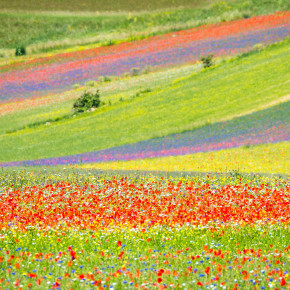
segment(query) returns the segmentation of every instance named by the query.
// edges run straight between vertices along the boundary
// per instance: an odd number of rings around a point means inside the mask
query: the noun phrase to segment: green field
[[[82,95],[84,91],[95,92],[98,88],[101,93],[101,99],[107,103],[109,102],[113,105],[119,103],[121,99],[126,101],[136,97],[146,91],[159,90],[163,87],[169,86],[176,79],[190,76],[194,72],[200,71],[202,67],[200,63],[194,65],[187,65],[180,67],[175,67],[170,69],[143,74],[133,77],[125,77],[117,78],[111,77],[111,82],[90,82],[85,85],[58,95],[48,96],[39,99],[44,103],[33,100],[28,100],[21,103],[13,103],[3,105],[0,115],[2,115],[0,125],[0,134],[4,134],[7,132],[19,131],[27,127],[34,127],[38,124],[50,122],[58,118],[73,117],[72,107],[75,100]],[[23,108],[19,109],[22,104]],[[17,109],[13,111],[14,107]]]
[[[220,63],[215,67],[197,72],[183,78],[178,79],[161,88],[154,89],[150,92],[102,107],[96,111],[51,123],[50,125],[43,125],[14,132],[0,135],[1,149],[1,161],[25,160],[61,156],[102,149],[149,139],[196,128],[196,127],[228,119],[257,110],[272,103],[289,94],[289,81],[290,75],[288,63],[289,49],[289,39],[279,44],[271,46],[261,51]],[[1,123],[8,124],[9,120],[5,115],[1,117]],[[20,126],[15,120],[15,125]]]
[[[205,3],[210,3],[215,1],[213,0],[159,0],[161,1],[148,0],[140,2],[141,1],[127,0],[97,0],[99,1],[91,0],[85,0],[81,1],[71,0],[45,0],[39,1],[35,0],[25,1],[20,2],[16,0],[9,1],[5,0],[2,0],[0,4],[0,9],[13,9],[17,10],[40,11],[71,11],[75,12],[82,11],[125,11],[152,10],[168,8],[184,7],[191,8],[195,8]]]
[[[99,45],[103,44],[107,45],[122,40],[133,40],[157,34],[194,27],[204,24],[213,23],[241,18],[246,18],[256,15],[262,15],[290,9],[289,1],[285,0],[276,1],[260,0],[251,0],[221,1],[213,0],[203,1],[199,0],[193,1],[186,0],[180,1],[155,1],[137,2],[132,5],[132,1],[86,1],[85,3],[77,1],[6,1],[2,0],[0,4],[0,58],[14,56],[15,48],[22,45],[26,47],[28,54],[89,44]],[[63,12],[71,9],[73,12]],[[115,11],[110,13],[103,11]],[[184,8],[175,9],[180,6]],[[132,10],[143,10],[138,12]]]

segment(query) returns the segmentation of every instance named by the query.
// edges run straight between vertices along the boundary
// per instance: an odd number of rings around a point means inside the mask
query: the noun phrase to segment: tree
[[[205,68],[211,67],[214,64],[213,59],[213,54],[209,54],[209,55],[201,57],[200,61],[201,60],[203,64],[204,69]]]
[[[100,106],[101,104],[100,96],[99,94],[99,90],[97,90],[96,93],[88,92],[84,92],[84,94],[79,98],[76,101],[73,105],[73,110],[77,112],[84,112],[93,108],[96,108]]]

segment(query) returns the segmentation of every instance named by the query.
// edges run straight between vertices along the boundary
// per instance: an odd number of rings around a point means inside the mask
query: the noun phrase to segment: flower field
[[[256,44],[269,44],[283,39],[289,35],[289,12],[284,12],[271,15],[254,17],[249,19],[238,20],[226,23],[207,26],[190,30],[173,33],[162,36],[158,36],[135,42],[123,43],[119,45],[99,48],[64,54],[60,54],[50,57],[29,61],[24,64],[18,63],[0,67],[4,72],[0,73],[0,94],[2,103],[20,100],[62,92],[70,88],[76,83],[83,84],[92,79],[96,79],[100,76],[113,75],[121,75],[136,67],[141,70],[146,66],[159,67],[166,67],[194,62],[203,54],[227,55],[239,52],[247,51]]]
[[[18,166],[51,165],[57,165],[87,163],[103,162],[125,160],[183,155],[202,152],[213,151],[236,147],[280,142],[289,140],[290,133],[289,130],[289,110],[290,102],[289,101],[279,105],[248,115],[230,120],[225,122],[221,122],[199,128],[195,130],[179,134],[169,135],[162,138],[152,139],[145,141],[88,153],[36,160],[0,163],[3,166]],[[110,162],[106,167],[110,168]]]
[[[55,173],[42,174],[29,173],[19,174],[17,179],[10,173],[3,174],[1,179],[0,230],[0,288],[5,289],[132,289],[163,289],[167,288],[188,289],[269,289],[289,289],[290,238],[288,232],[290,212],[289,186],[285,180],[281,179],[235,175],[229,176],[199,176],[188,178],[132,177],[105,177],[94,175]]]
[[[289,142],[274,143],[276,144],[271,143],[253,146],[249,145],[235,148],[207,152],[203,152],[192,154],[153,158],[138,159],[127,161],[116,161],[76,165],[77,167],[104,170],[131,170],[171,172],[226,172],[236,170],[240,172],[248,173],[252,172],[259,173],[284,174],[290,174],[289,170],[290,166],[289,159],[290,146]]]
[[[251,0],[247,1],[181,0],[188,6],[178,7],[174,0],[160,0],[161,8],[171,2],[172,10],[142,11],[127,15],[127,11],[98,12],[84,11],[83,3],[71,1],[79,12],[61,11],[56,15],[49,9],[55,0],[42,3],[48,11],[0,11],[0,22],[11,28],[11,34],[2,36],[3,26],[0,33],[0,62],[0,290],[61,289],[69,290],[88,289],[255,289],[290,289],[290,194],[289,177],[290,143],[289,52],[290,12],[285,1]],[[90,93],[97,94],[99,106],[93,104],[80,113],[74,110],[75,102]],[[210,58],[210,65],[206,65],[202,56]],[[21,3],[29,10],[34,4]],[[96,8],[95,0],[85,0]],[[100,7],[107,11],[106,5],[99,2]],[[118,4],[128,7],[127,0]],[[18,46],[13,57],[14,43]]]
[[[1,148],[0,161],[2,165],[33,164],[62,164],[82,162],[94,162],[120,160],[194,153],[229,148],[251,144],[272,143],[288,140],[289,130],[287,126],[289,101],[289,70],[287,65],[289,46],[289,39],[269,46],[264,49],[222,60],[215,67],[205,70],[195,65],[192,70],[187,66],[187,73],[171,70],[172,74],[170,80],[163,81],[169,73],[150,73],[138,87],[130,81],[138,77],[123,78],[122,89],[116,81],[112,81],[111,88],[102,99],[108,104],[95,111],[75,116],[71,112],[73,100],[86,88],[81,88],[75,92],[68,92],[66,96],[61,95],[56,103],[16,111],[0,116]],[[156,83],[150,87],[153,79]],[[50,118],[56,120],[51,123]],[[7,164],[3,162],[17,162]],[[183,132],[188,133],[176,135]],[[67,98],[66,102],[62,97]]]

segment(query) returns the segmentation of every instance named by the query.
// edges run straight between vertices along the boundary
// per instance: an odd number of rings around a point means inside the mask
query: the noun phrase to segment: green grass
[[[271,46],[258,53],[229,61],[212,68],[195,73],[185,78],[174,81],[169,85],[160,89],[157,89],[138,98],[133,98],[100,109],[94,112],[85,114],[75,118],[53,123],[48,126],[40,126],[34,129],[27,129],[11,134],[1,134],[0,140],[1,161],[25,160],[49,157],[61,156],[102,149],[152,138],[193,129],[199,126],[227,119],[256,110],[288,94],[290,73],[288,63],[289,39],[280,44]]]
[[[0,9],[8,9],[32,11],[72,11],[76,12],[83,11],[131,11],[154,10],[159,9],[180,7],[195,8],[203,4],[203,2],[208,3],[215,1],[213,0],[177,0],[179,1],[171,0],[159,0],[161,1],[147,0],[142,2],[133,0],[97,0],[99,1],[91,0],[85,0],[81,1],[73,0],[48,0],[36,1],[38,0],[22,1],[20,2],[16,0],[9,1],[7,0],[1,0]]]
[[[90,11],[104,11],[109,7],[114,7],[113,11],[128,10],[132,5],[126,1],[111,4],[111,1],[94,1],[97,9],[91,9],[89,5],[83,6],[76,1],[69,5],[65,5],[65,1],[47,1],[41,2],[43,6],[33,5],[33,1],[23,1],[19,3],[15,1],[9,2],[2,1],[0,5],[0,56],[13,56],[15,47],[21,45],[27,47],[27,54],[44,51],[94,43],[99,44],[113,43],[122,40],[132,40],[156,34],[199,26],[205,24],[270,13],[290,9],[289,2],[285,0],[271,2],[267,0],[205,1],[183,1],[170,6],[171,1],[156,2],[154,6],[151,1],[147,1],[148,6],[142,2],[136,2],[133,7],[138,10],[141,6],[149,11],[139,12],[98,13],[87,13],[79,12],[85,7]],[[34,9],[43,10],[51,10],[50,5],[56,10],[62,8],[72,9],[75,13],[54,12],[30,12]],[[185,9],[174,9],[171,7],[180,6],[179,3],[189,8]],[[30,11],[11,11],[17,3],[17,9],[22,9]],[[165,7],[169,9],[152,12],[152,10]]]
[[[194,65],[187,65],[180,67],[171,68],[164,71],[158,71],[140,75],[135,77],[113,78],[111,82],[106,82],[96,83],[95,87],[86,86],[54,96],[50,96],[51,102],[44,102],[44,104],[36,105],[38,100],[28,100],[26,105],[27,109],[23,109],[19,110],[19,104],[11,104],[5,105],[4,115],[0,117],[0,134],[4,134],[7,132],[18,131],[26,127],[35,127],[36,124],[50,122],[54,119],[60,118],[62,119],[73,115],[72,108],[74,101],[85,91],[93,91],[99,88],[101,96],[101,99],[108,104],[109,101],[113,105],[120,102],[121,97],[124,101],[137,97],[139,92],[141,98],[141,92],[145,90],[155,90],[169,86],[171,82],[179,78],[187,77],[194,72],[201,70],[201,64],[196,64]],[[14,107],[14,106],[18,107],[16,111],[9,113],[9,108]],[[48,99],[46,96],[42,100]]]
[[[151,269],[169,269],[166,275],[162,276],[163,283],[169,283],[191,287],[198,290],[197,281],[204,283],[209,280],[208,275],[198,276],[204,272],[206,267],[210,267],[210,275],[213,277],[219,274],[220,282],[226,282],[226,287],[232,290],[237,282],[244,289],[252,289],[252,283],[243,280],[242,271],[251,272],[251,278],[259,277],[259,284],[264,286],[280,287],[280,280],[269,283],[263,274],[269,269],[268,262],[273,260],[270,270],[274,269],[276,260],[280,262],[279,267],[283,272],[287,271],[287,255],[286,248],[289,243],[289,238],[287,226],[272,225],[256,226],[239,226],[214,229],[214,234],[206,228],[178,227],[174,228],[156,227],[147,228],[144,234],[141,229],[129,230],[125,228],[113,230],[96,231],[68,229],[44,230],[29,229],[25,232],[5,230],[1,232],[6,238],[0,241],[0,246],[6,250],[0,252],[4,260],[2,266],[6,270],[9,265],[18,266],[17,262],[21,262],[21,268],[13,271],[14,276],[8,271],[3,271],[3,277],[9,281],[8,285],[13,285],[11,280],[17,278],[21,280],[25,287],[22,289],[29,289],[29,283],[41,289],[48,289],[48,283],[52,284],[58,277],[62,277],[60,284],[67,289],[92,289],[92,287],[80,280],[79,275],[93,272],[95,279],[104,279],[103,285],[114,285],[115,289],[123,289],[124,281],[131,281],[140,285],[144,280],[150,285],[157,281],[157,274]],[[223,258],[205,253],[204,245],[222,250]],[[27,278],[28,273],[34,273],[36,268],[38,276],[44,276],[40,286],[36,286],[35,279]],[[71,245],[77,253],[77,259],[69,266],[70,256],[67,250]],[[188,263],[199,270],[197,274],[186,275]],[[112,276],[119,268],[133,274],[130,279],[127,274],[123,274]],[[259,258],[253,259],[246,248],[255,252],[260,251]],[[27,256],[22,261],[20,252],[17,248],[26,249]],[[213,263],[221,264],[225,268],[220,274]],[[103,271],[103,275],[98,274],[97,269],[109,267],[109,271]],[[142,274],[140,278],[135,278],[136,269],[141,270]],[[41,266],[36,258],[39,253],[43,255]],[[117,247],[117,241],[121,241],[125,248]],[[121,251],[125,251],[122,259],[117,259]],[[63,262],[62,267],[58,267],[57,259]],[[17,259],[10,260],[11,251]],[[258,274],[253,276],[252,272],[259,268]],[[62,258],[57,258],[57,253],[63,253]],[[234,262],[235,257],[239,262],[239,268]],[[191,256],[198,257],[192,263]],[[274,251],[281,253],[278,258]],[[176,251],[184,252],[179,255]],[[262,258],[268,261],[263,263]],[[174,274],[174,268],[178,274]],[[242,263],[243,257],[246,262]]]

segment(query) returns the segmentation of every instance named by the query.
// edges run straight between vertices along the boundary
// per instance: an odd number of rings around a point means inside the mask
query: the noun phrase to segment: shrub
[[[213,55],[212,54],[205,56],[201,57],[200,61],[201,60],[203,64],[204,69],[205,68],[207,68],[213,66],[214,62],[213,61]]]
[[[86,87],[87,86],[93,87],[97,85],[98,84],[94,81],[90,81],[86,83]]]
[[[26,55],[26,50],[24,46],[20,46],[16,48],[15,52],[15,56],[19,56]]]
[[[76,101],[73,105],[73,110],[77,112],[84,112],[93,108],[96,108],[100,106],[101,104],[100,96],[99,94],[99,90],[97,90],[96,93],[86,92],[79,98]]]
[[[111,46],[115,44],[115,41],[109,40],[103,44],[105,45],[103,46]]]
[[[108,76],[100,76],[98,79],[98,81],[102,83],[105,82],[110,82],[111,80],[112,79]]]
[[[104,76],[104,82],[110,82],[111,80],[111,78],[107,76]]]
[[[246,19],[250,18],[251,17],[250,13],[244,12],[243,14],[243,18]]]

